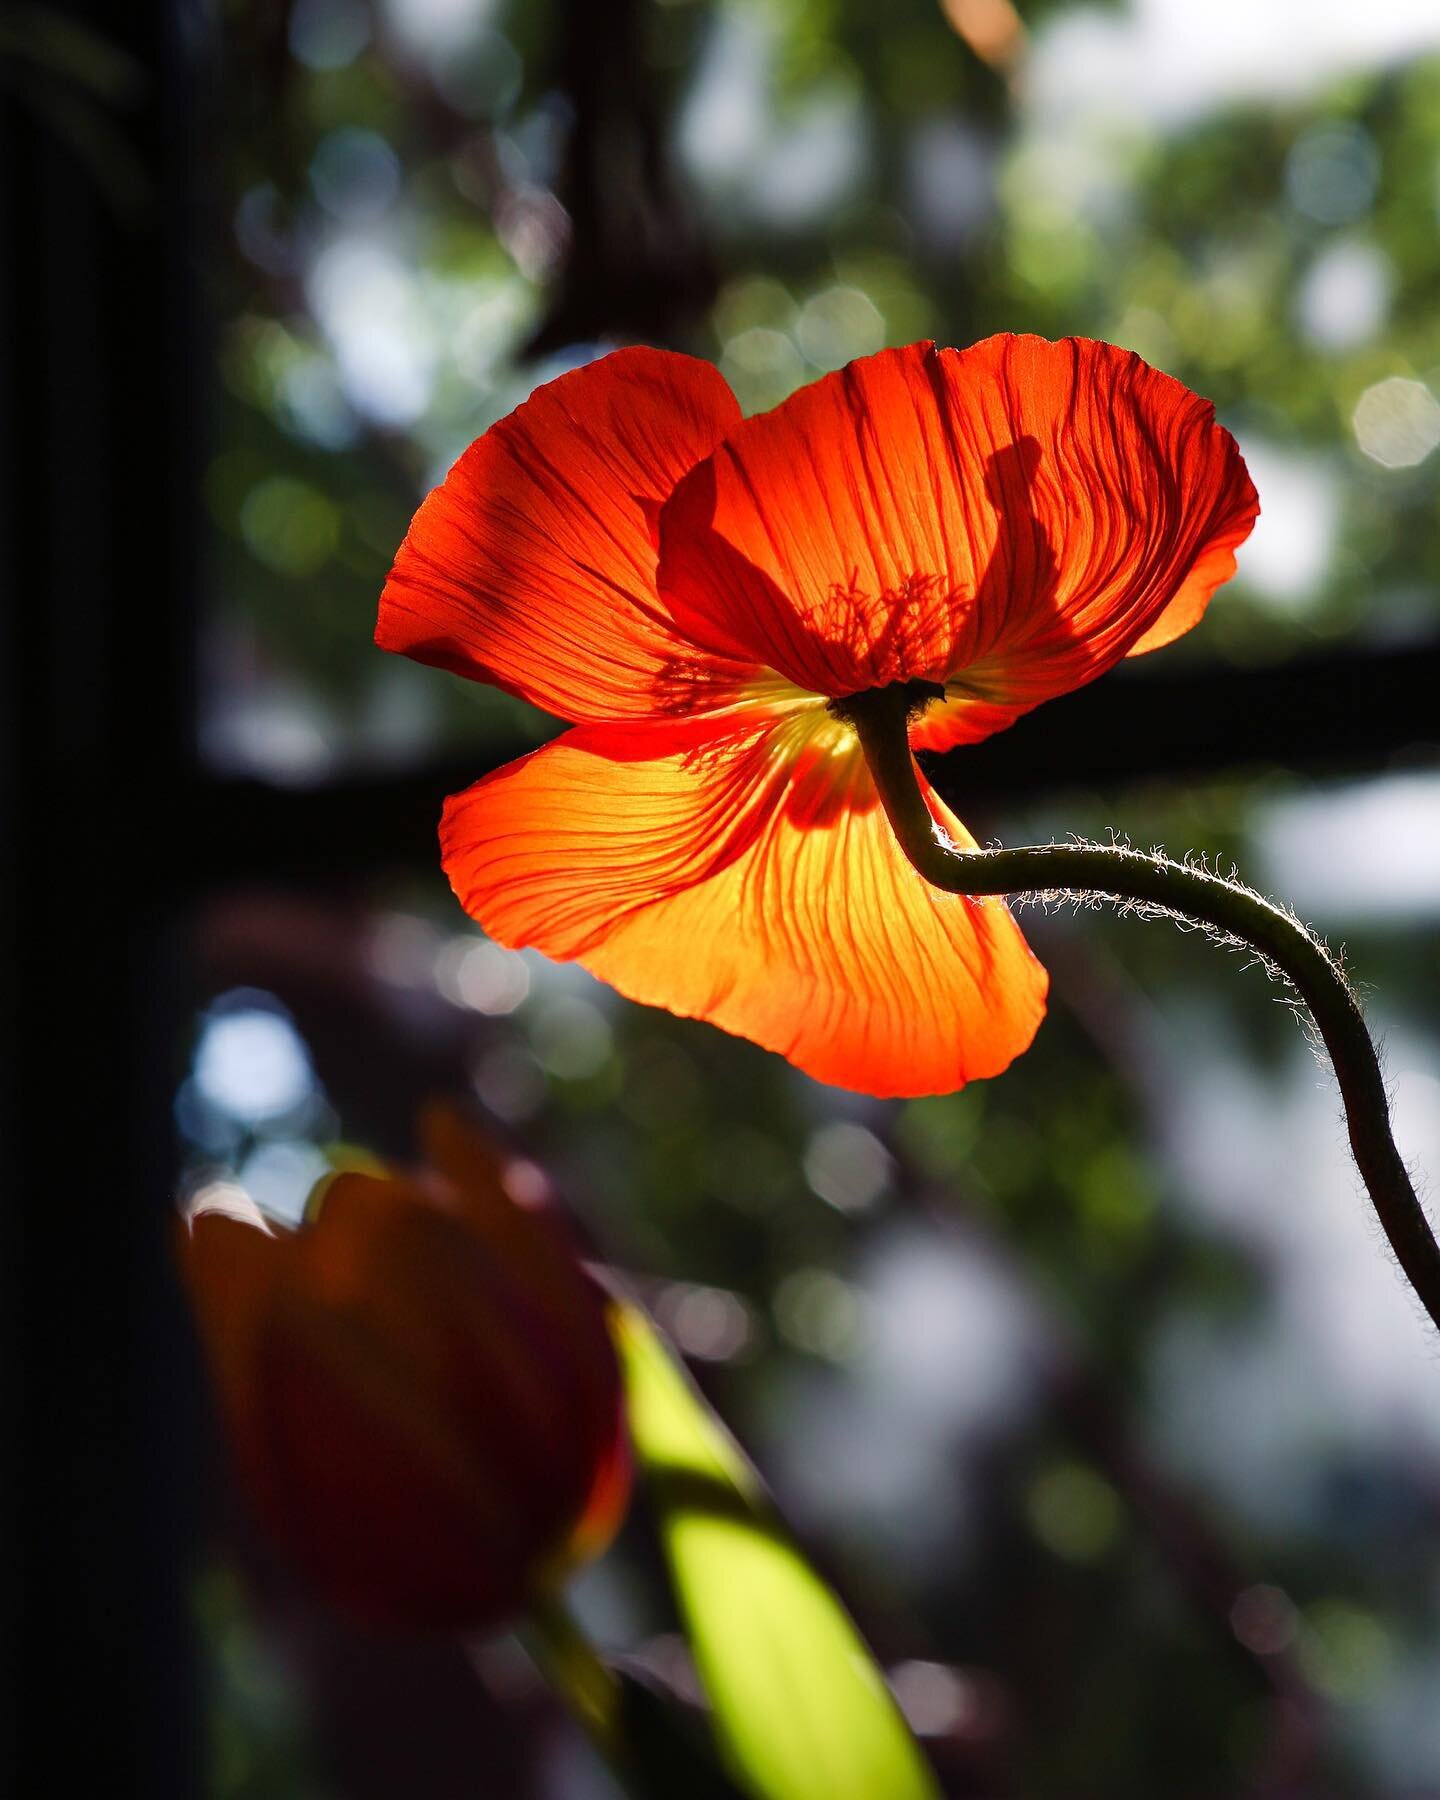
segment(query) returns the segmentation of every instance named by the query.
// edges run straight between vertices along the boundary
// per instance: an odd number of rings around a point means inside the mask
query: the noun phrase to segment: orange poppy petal
[[[661,514],[660,590],[680,624],[700,641],[722,601],[731,615],[733,639],[801,687],[830,697],[913,678],[948,683],[950,705],[936,710],[916,741],[933,748],[986,735],[1044,699],[1090,681],[1123,657],[1186,630],[1234,566],[1233,550],[1252,528],[1257,500],[1233,439],[1214,422],[1212,405],[1126,351],[1088,341],[1000,335],[961,352],[920,344],[862,359],[800,391],[772,412],[742,424],[681,482]]]
[[[662,729],[580,728],[447,801],[441,835],[445,867],[465,909],[499,942],[579,962],[630,998],[713,1023],[781,1053],[819,1080],[881,1096],[950,1092],[972,1078],[996,1074],[1029,1044],[1043,1012],[1046,980],[1004,904],[941,895],[915,876],[895,842],[850,729],[816,711],[756,718],[699,748]],[[959,843],[974,842],[933,797],[930,803]]]
[[[1213,592],[1234,575],[1237,564],[1236,551],[1252,529],[1259,510],[1257,498],[1248,512],[1243,512],[1228,532],[1221,534],[1197,560],[1184,584],[1152,625],[1129,649],[1127,656],[1141,655],[1165,646],[1182,636],[1201,620]]]
[[[656,598],[654,526],[660,503],[739,419],[738,405],[719,372],[703,361],[668,352],[631,347],[550,381],[472,445],[418,510],[381,596],[376,642],[382,647],[502,687],[570,721],[682,711],[696,704],[696,693],[732,686],[748,672],[725,657],[707,657],[677,633]]]

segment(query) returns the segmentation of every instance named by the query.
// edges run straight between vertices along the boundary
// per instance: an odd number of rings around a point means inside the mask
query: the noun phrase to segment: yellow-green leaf
[[[939,1788],[870,1654],[839,1600],[807,1564],[785,1532],[755,1472],[641,1313],[626,1306],[617,1322],[636,1452],[654,1499],[670,1570],[720,1740],[737,1777],[761,1800],[936,1800]]]

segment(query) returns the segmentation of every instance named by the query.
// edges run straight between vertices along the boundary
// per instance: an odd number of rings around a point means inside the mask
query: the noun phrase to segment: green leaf
[[[658,1513],[664,1546],[698,1670],[711,1704],[718,1735],[735,1773],[759,1800],[935,1800],[940,1790],[865,1644],[842,1606],[791,1543],[756,1474],[642,1314],[624,1306],[616,1330],[627,1382],[632,1436]]]

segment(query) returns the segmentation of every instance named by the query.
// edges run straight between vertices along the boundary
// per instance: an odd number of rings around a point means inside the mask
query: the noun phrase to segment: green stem
[[[1356,999],[1336,957],[1293,915],[1237,882],[1204,869],[1119,845],[1057,844],[1002,850],[961,850],[935,820],[923,796],[909,745],[907,717],[915,697],[901,687],[872,690],[834,708],[856,728],[890,823],[908,860],[929,883],[948,892],[970,896],[1029,894],[1099,896],[1197,921],[1253,949],[1289,983],[1304,1004],[1331,1059],[1344,1105],[1351,1147],[1379,1221],[1409,1282],[1434,1323],[1440,1328],[1440,1250],[1393,1139],[1381,1066]]]
[[[693,1718],[675,1696],[603,1661],[557,1594],[534,1602],[521,1628],[521,1638],[543,1676],[565,1701],[626,1792],[640,1800],[743,1800],[722,1765],[712,1730],[698,1715]]]
[[[621,1753],[622,1690],[617,1675],[605,1664],[558,1595],[535,1601],[521,1630],[521,1637],[542,1674],[567,1703],[600,1753],[613,1763]]]

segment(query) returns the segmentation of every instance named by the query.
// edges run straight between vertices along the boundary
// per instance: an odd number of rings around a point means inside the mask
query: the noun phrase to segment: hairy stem
[[[1237,882],[1166,857],[1117,845],[1065,844],[998,850],[961,850],[935,820],[923,796],[908,739],[907,709],[914,699],[899,687],[873,690],[844,702],[843,715],[855,726],[892,828],[909,861],[928,882],[945,891],[970,896],[1040,894],[1097,896],[1150,907],[1203,924],[1252,948],[1287,980],[1307,1009],[1334,1068],[1345,1110],[1351,1147],[1377,1216],[1405,1275],[1434,1323],[1440,1328],[1440,1250],[1392,1136],[1387,1097],[1377,1055],[1354,994],[1338,962],[1321,942],[1290,913]]]

